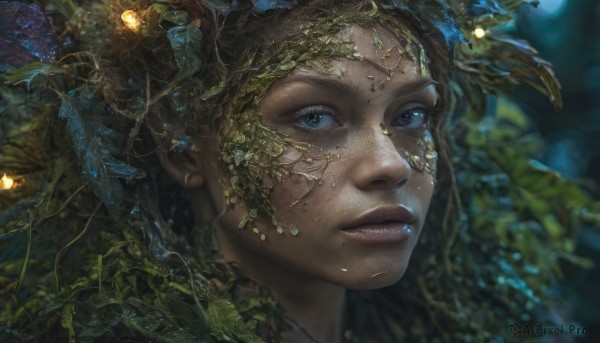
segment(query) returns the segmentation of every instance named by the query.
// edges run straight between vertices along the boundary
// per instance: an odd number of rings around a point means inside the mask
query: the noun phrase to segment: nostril
[[[384,180],[373,180],[372,182],[371,180],[371,185],[375,186],[379,185],[383,186],[387,185],[387,182]]]
[[[395,176],[397,177],[382,178],[370,181],[370,186],[373,188],[391,188],[401,186],[407,181],[407,178],[400,175]]]

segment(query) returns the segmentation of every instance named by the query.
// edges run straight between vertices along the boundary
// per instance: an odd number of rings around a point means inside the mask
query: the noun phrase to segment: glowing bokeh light
[[[5,172],[3,176],[0,180],[0,190],[8,190],[12,188],[14,184],[14,180],[6,175],[6,173]]]
[[[476,28],[473,32],[476,38],[480,39],[486,36],[486,31],[482,28]]]
[[[121,14],[121,18],[126,27],[135,32],[137,32],[141,24],[141,21],[138,15],[135,11],[131,10],[126,10]]]

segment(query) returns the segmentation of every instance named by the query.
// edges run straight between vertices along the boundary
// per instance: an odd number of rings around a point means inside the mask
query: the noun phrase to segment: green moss
[[[332,156],[330,153],[322,153],[308,143],[292,141],[285,133],[265,127],[261,123],[261,115],[259,111],[260,100],[264,97],[275,82],[287,76],[297,68],[308,68],[324,74],[334,74],[333,62],[342,58],[348,58],[370,63],[383,70],[389,79],[393,74],[393,69],[386,68],[373,61],[357,56],[355,43],[343,33],[351,24],[371,24],[384,21],[384,15],[375,6],[372,11],[361,13],[332,11],[312,22],[303,24],[297,29],[263,49],[269,53],[263,58],[257,58],[255,54],[247,51],[245,64],[235,69],[253,71],[228,81],[232,96],[223,115],[225,119],[220,131],[221,145],[221,158],[231,175],[229,182],[231,189],[227,191],[227,200],[229,204],[236,202],[238,197],[244,200],[250,210],[258,210],[258,216],[247,215],[240,224],[240,228],[249,226],[257,218],[264,217],[277,224],[269,198],[274,182],[280,182],[295,175],[303,177],[317,185]],[[435,176],[437,156],[430,133],[426,132],[423,137],[424,152],[413,154],[406,152],[405,157],[410,161],[412,166],[420,171],[425,170]],[[389,21],[400,40],[412,39],[406,43],[406,51],[399,53],[399,63],[405,54],[415,56],[414,45],[420,46],[419,56],[424,56],[423,48],[413,34]],[[312,173],[308,174],[297,171],[295,164],[308,158],[327,161],[323,167]],[[284,152],[295,151],[296,160],[285,160]],[[425,57],[419,57],[423,74],[428,74]],[[374,42],[380,45],[383,51],[383,44],[375,31]]]
[[[560,274],[560,258],[585,267],[590,263],[573,255],[577,228],[584,224],[600,225],[600,205],[574,183],[534,161],[541,142],[528,134],[525,115],[502,99],[497,111],[486,110],[488,95],[509,92],[515,83],[531,84],[560,106],[559,86],[548,65],[528,45],[494,33],[474,42],[474,49],[458,46],[453,67],[447,67],[447,39],[435,40],[436,32],[444,38],[455,37],[458,29],[447,10],[451,3],[432,1],[377,1],[381,10],[346,12],[324,7],[320,18],[267,48],[270,54],[263,56],[253,49],[241,52],[245,59],[221,75],[210,74],[208,64],[219,65],[213,50],[224,12],[239,17],[237,23],[251,23],[278,13],[235,12],[224,1],[196,2],[164,1],[115,2],[87,1],[78,6],[73,1],[49,1],[57,11],[47,11],[67,52],[50,67],[36,63],[4,74],[0,88],[0,168],[18,182],[18,186],[0,195],[0,341],[66,341],[147,340],[171,342],[235,342],[259,340],[278,341],[280,333],[291,325],[280,305],[264,290],[218,257],[212,228],[190,229],[195,225],[181,190],[164,176],[153,156],[152,133],[164,134],[167,147],[214,119],[221,130],[221,158],[230,175],[230,189],[223,190],[228,202],[247,201],[249,211],[242,228],[259,218],[270,219],[278,233],[303,234],[274,220],[268,198],[274,183],[295,176],[319,184],[319,176],[336,153],[324,154],[260,124],[259,102],[274,82],[300,67],[332,74],[332,61],[352,55],[354,44],[337,34],[350,23],[382,23],[410,42],[422,42],[428,54],[405,48],[426,74],[427,57],[434,61],[429,66],[436,77],[449,115],[439,119],[431,138],[418,137],[416,145],[429,161],[413,160],[416,152],[407,150],[405,157],[417,168],[439,170],[438,188],[422,238],[403,281],[383,290],[349,293],[347,328],[359,335],[361,328],[381,341],[502,341],[513,322],[534,321],[536,313],[549,312],[559,301],[551,290]],[[93,160],[108,169],[127,164],[147,173],[141,180],[123,173],[109,174],[108,189],[116,182],[123,189],[123,212],[111,218],[95,193],[106,191],[90,178],[76,150],[94,152]],[[469,18],[459,6],[461,28],[468,35],[477,23],[500,27],[508,16],[482,14]],[[141,36],[125,30],[119,16],[124,8],[147,12]],[[57,116],[64,98],[76,105],[64,115],[84,122],[76,132]],[[310,174],[296,171],[293,164],[312,159],[324,168]],[[418,34],[396,27],[387,16],[401,12]],[[173,26],[172,40],[189,33],[182,46],[172,44],[167,33]],[[283,160],[285,150],[298,150],[298,160]],[[87,137],[92,150],[78,147],[76,137]],[[521,1],[498,1],[512,11]],[[165,123],[162,127],[150,122],[154,113]],[[251,9],[252,3],[240,1],[242,9]],[[184,56],[195,62],[188,66],[183,63]],[[439,144],[444,133],[449,145]]]

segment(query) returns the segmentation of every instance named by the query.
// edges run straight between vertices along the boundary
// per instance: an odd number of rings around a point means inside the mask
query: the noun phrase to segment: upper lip
[[[343,228],[345,230],[364,225],[371,224],[378,224],[386,222],[399,222],[409,224],[414,224],[417,220],[416,214],[410,209],[404,206],[391,206],[389,207],[381,207],[370,211],[347,223]]]

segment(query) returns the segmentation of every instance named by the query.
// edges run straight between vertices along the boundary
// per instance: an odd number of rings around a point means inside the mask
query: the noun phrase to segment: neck
[[[245,275],[269,289],[274,296],[285,309],[292,322],[294,328],[290,331],[282,333],[283,343],[341,343],[343,339],[343,323],[346,289],[320,280],[297,269],[293,269],[288,265],[284,265],[273,259],[251,250],[247,249],[228,236],[215,219],[219,214],[213,206],[196,206],[196,223],[201,224],[212,224],[215,228],[220,252],[227,262],[234,262],[240,266]],[[193,202],[197,204],[210,204],[207,191],[203,189],[198,189],[192,193]]]
[[[242,250],[237,245],[235,249],[224,235],[222,230],[217,230],[217,236],[219,243],[219,249],[227,261],[239,264],[246,275],[261,285],[266,286],[285,309],[291,320],[294,328],[282,335],[284,343],[342,343],[343,317],[346,292],[345,288],[328,283],[274,261],[252,251]]]

